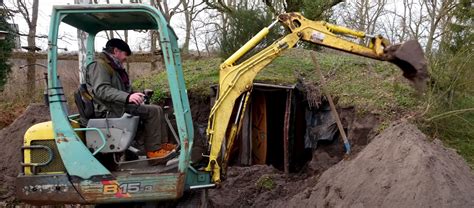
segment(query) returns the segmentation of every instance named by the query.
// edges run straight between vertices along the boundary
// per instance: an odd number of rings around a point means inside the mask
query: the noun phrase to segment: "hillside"
[[[414,91],[403,77],[397,67],[389,63],[369,59],[328,49],[316,53],[322,70],[328,83],[328,92],[339,99],[339,106],[354,106],[359,107],[359,111],[393,115],[401,111],[415,110],[417,99],[413,97]],[[291,85],[300,83],[311,93],[319,89],[319,78],[310,57],[310,51],[302,49],[292,49],[284,53],[258,74],[254,82],[266,83],[280,85]],[[210,59],[186,60],[182,63],[187,88],[189,93],[204,96],[209,96],[209,85],[217,84],[219,64],[223,61],[219,58],[208,58]],[[150,88],[155,90],[155,99],[159,99],[169,93],[165,72],[161,71],[151,76],[135,80],[134,87],[138,89]]]
[[[455,148],[474,168],[474,146],[471,141],[473,134],[472,122],[474,122],[474,113],[468,111],[465,115],[451,119],[447,116],[435,121],[425,119],[424,117],[441,115],[449,109],[469,108],[472,104],[473,97],[468,94],[464,96],[463,102],[454,103],[447,108],[437,100],[446,100],[444,91],[450,89],[430,89],[431,91],[424,94],[419,94],[402,75],[401,70],[393,64],[361,57],[329,49],[325,49],[316,52],[323,73],[327,81],[327,90],[334,97],[339,107],[355,107],[357,116],[362,116],[368,113],[377,115],[381,124],[377,127],[379,131],[387,127],[390,122],[401,117],[414,118],[418,126],[426,133],[433,135],[444,134],[440,138],[450,147]],[[307,93],[307,99],[317,99],[322,94],[319,85],[319,78],[310,57],[310,51],[302,49],[293,49],[285,52],[257,75],[255,82],[269,83],[280,85],[290,85],[295,84]],[[209,86],[218,83],[218,69],[223,60],[215,58],[195,58],[183,60],[183,68],[188,92],[191,96],[205,98],[209,96]],[[161,71],[152,73],[152,76],[143,77],[135,80],[134,85],[136,89],[150,88],[155,90],[154,100],[157,101],[168,96],[169,92],[165,72]],[[430,70],[434,79],[439,79],[443,84],[456,82],[459,78],[453,77],[453,81],[446,80],[446,75],[449,71],[444,70],[443,65],[450,66],[462,72],[462,67],[473,61],[457,58],[448,57],[444,60],[436,61]],[[451,126],[453,122],[464,127],[462,132]],[[461,82],[456,85],[470,84]],[[468,86],[466,90],[473,88]],[[470,80],[466,76],[465,80]]]

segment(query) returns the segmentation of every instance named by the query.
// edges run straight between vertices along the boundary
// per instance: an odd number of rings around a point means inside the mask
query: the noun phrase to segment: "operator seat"
[[[79,112],[81,125],[90,128],[96,128],[100,129],[105,137],[106,145],[99,151],[102,153],[117,153],[122,152],[128,149],[135,136],[139,121],[139,117],[125,113],[119,118],[96,118],[94,110],[93,98],[88,90],[86,84],[81,84],[74,94],[75,102]],[[95,151],[102,146],[103,142],[99,134],[95,131],[86,131],[86,145],[91,151]]]

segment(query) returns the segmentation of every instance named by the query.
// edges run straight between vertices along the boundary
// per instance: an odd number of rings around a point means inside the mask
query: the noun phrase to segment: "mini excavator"
[[[427,78],[426,60],[418,42],[414,41],[391,45],[388,40],[378,35],[370,35],[325,22],[308,20],[298,13],[281,14],[275,22],[261,31],[220,66],[219,91],[215,104],[210,113],[207,133],[209,141],[209,163],[200,168],[192,165],[190,159],[194,136],[193,123],[181,63],[181,58],[176,35],[162,14],[156,8],[140,4],[109,5],[70,5],[53,7],[49,32],[47,97],[52,121],[36,124],[27,130],[21,150],[23,156],[21,172],[16,179],[16,196],[21,201],[35,205],[58,204],[99,204],[137,202],[153,202],[179,199],[187,190],[212,188],[221,182],[221,176],[225,171],[230,151],[235,137],[240,128],[240,120],[245,108],[242,104],[235,107],[239,97],[247,101],[251,89],[254,77],[283,51],[294,47],[298,42],[303,41],[378,60],[391,62],[400,67],[405,77],[417,85],[422,85]],[[180,148],[173,156],[154,165],[149,165],[149,158],[137,157],[131,160],[124,160],[122,156],[128,151],[135,152],[131,144],[136,133],[139,118],[125,114],[120,118],[91,118],[85,121],[81,114],[69,115],[62,85],[57,73],[58,51],[58,29],[61,22],[88,33],[87,44],[86,64],[94,62],[94,46],[96,34],[101,31],[110,30],[157,30],[167,74],[177,131],[169,124],[170,130],[175,133]],[[288,30],[288,34],[246,60],[242,60],[238,65],[234,63],[263,39],[274,25],[279,22]],[[368,45],[360,45],[346,39],[346,36],[369,41]],[[109,156],[115,165],[112,169],[99,156]],[[229,125],[232,112],[238,112],[235,121]],[[220,153],[225,140],[226,147],[225,155]]]

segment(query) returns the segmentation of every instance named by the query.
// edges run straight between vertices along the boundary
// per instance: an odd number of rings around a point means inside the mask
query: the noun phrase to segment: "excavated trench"
[[[342,139],[337,128],[328,103],[324,97],[318,96],[309,96],[305,86],[281,86],[261,84],[255,84],[242,120],[242,127],[236,139],[229,162],[230,166],[224,180],[218,189],[212,189],[208,191],[208,204],[212,207],[229,207],[266,206],[269,201],[285,196],[290,196],[314,184],[318,180],[313,176],[317,176],[344,159],[345,151]],[[379,124],[379,120],[375,114],[356,115],[355,107],[338,108],[339,115],[352,146],[351,156],[357,155],[370,141],[375,135],[375,130]],[[205,127],[207,123],[196,123],[197,131],[195,144],[204,144],[200,146],[194,146],[193,155],[200,156],[197,152],[206,149],[205,144],[201,139],[205,139]],[[192,192],[185,195],[183,200],[178,204],[185,206],[201,197],[201,192]],[[285,125],[288,130],[287,136],[288,140],[287,147],[288,151],[285,155]],[[206,109],[207,102],[201,102],[201,110]],[[193,111],[193,118],[198,118],[201,113]],[[196,100],[191,98],[191,104],[197,104]],[[287,157],[287,168],[285,171],[285,157]],[[256,203],[257,198],[264,200]],[[266,140],[259,143],[254,140]],[[235,119],[235,111],[231,121]],[[267,131],[262,130],[263,125]]]
[[[229,161],[230,166],[268,165],[280,171],[291,173],[301,172],[312,161],[315,152],[325,152],[331,157],[342,159],[345,152],[343,143],[328,103],[324,97],[318,96],[309,96],[304,87],[294,85],[286,86],[263,84],[256,83],[246,106],[242,120],[242,126],[236,138]],[[352,107],[338,109],[345,132],[352,144],[352,151],[356,153],[365,146],[374,135],[374,128],[378,127],[379,121],[375,115],[369,114],[356,116],[356,110]],[[197,132],[201,135],[196,135],[197,143],[202,144],[199,140],[205,138],[205,128],[208,119],[198,119],[204,114],[209,112],[207,107],[202,106],[198,109],[206,113],[193,111],[194,120],[206,122],[206,123],[197,122]],[[230,120],[235,121],[237,107],[235,107],[234,112]],[[239,105],[240,97],[236,102],[235,106]],[[197,103],[191,99],[192,105]],[[201,105],[207,103],[201,101]]]

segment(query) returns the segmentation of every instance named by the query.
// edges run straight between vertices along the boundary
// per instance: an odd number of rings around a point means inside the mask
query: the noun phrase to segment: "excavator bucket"
[[[386,48],[384,52],[387,56],[387,60],[392,63],[398,66],[403,72],[403,76],[409,80],[413,83],[415,88],[419,90],[424,90],[428,78],[427,63],[424,53],[418,41],[414,40],[410,40],[403,43],[397,44],[392,45]]]

